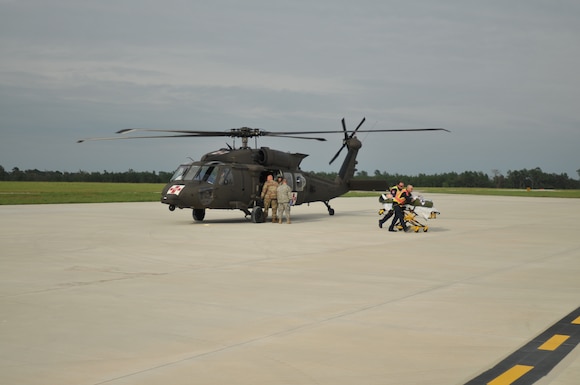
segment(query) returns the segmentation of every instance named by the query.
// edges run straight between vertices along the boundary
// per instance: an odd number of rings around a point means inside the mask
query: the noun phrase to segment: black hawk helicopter
[[[229,146],[206,154],[198,161],[193,161],[180,165],[162,191],[161,203],[168,205],[170,211],[180,208],[191,208],[194,221],[204,221],[206,209],[239,209],[255,223],[264,222],[265,218],[260,197],[263,184],[269,174],[286,178],[288,185],[292,188],[295,199],[294,205],[300,205],[304,203],[321,202],[326,205],[329,215],[334,215],[334,209],[330,206],[329,201],[344,194],[350,190],[375,191],[388,189],[386,181],[353,179],[357,164],[356,157],[363,143],[354,135],[358,132],[449,131],[442,128],[358,130],[365,121],[365,117],[354,130],[349,133],[343,117],[342,122],[342,131],[309,131],[275,132],[250,127],[235,128],[225,131],[167,130],[157,129],[123,129],[116,133],[123,135],[139,132],[158,132],[166,135],[122,136],[103,138],[78,139],[78,143],[95,140],[140,139],[150,138],[221,137],[241,138],[242,145],[239,149]],[[248,139],[265,136],[326,141],[326,138],[302,136],[316,134],[331,134],[340,133],[344,134],[343,144],[328,164],[332,164],[344,148],[348,150],[345,158],[334,181],[325,179],[300,169],[300,163],[308,154],[284,152],[265,147],[255,148],[248,147]]]

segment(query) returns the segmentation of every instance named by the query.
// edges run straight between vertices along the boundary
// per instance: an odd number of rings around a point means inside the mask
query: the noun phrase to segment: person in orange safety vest
[[[397,185],[392,186],[389,191],[390,196],[386,195],[391,198],[394,198],[401,191],[405,188],[404,182],[400,181],[399,181]],[[392,207],[384,216],[383,218],[379,219],[379,228],[382,228],[384,223],[391,217],[395,214],[394,213]]]
[[[413,199],[412,197],[413,185],[409,185],[404,189],[400,190],[394,198],[393,196],[393,204],[394,218],[389,227],[389,231],[393,232],[397,232],[394,227],[398,221],[405,232],[408,231],[408,227],[405,225],[404,218],[404,213],[403,211],[404,205],[411,203]]]

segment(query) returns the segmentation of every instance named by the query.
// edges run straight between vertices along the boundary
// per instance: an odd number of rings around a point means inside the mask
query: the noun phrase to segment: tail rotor
[[[334,156],[330,161],[329,164],[332,164],[335,159],[339,156],[341,152],[347,145],[349,139],[353,138],[356,133],[365,121],[367,119],[364,117],[355,129],[349,136],[346,127],[345,120],[343,117],[342,121],[342,125],[344,137],[343,144],[336,154]]]

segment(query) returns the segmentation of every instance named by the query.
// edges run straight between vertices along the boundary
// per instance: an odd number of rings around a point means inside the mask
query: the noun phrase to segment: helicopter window
[[[204,180],[211,184],[214,184],[215,180],[216,182],[218,172],[218,168],[213,166],[207,170],[205,177],[204,175]]]
[[[207,166],[201,166],[203,167],[199,167],[193,179],[194,180],[199,181],[203,180],[208,168]]]
[[[219,169],[215,166],[202,166],[195,175],[194,180],[203,181],[205,181],[212,184],[215,182],[217,176],[218,170]]]
[[[219,181],[218,183],[222,185],[228,185],[233,183],[233,179],[232,170],[229,168],[224,168],[220,176]]]
[[[303,191],[306,185],[306,180],[302,174],[296,174],[295,179],[295,190],[298,191]]]
[[[194,177],[199,170],[200,168],[200,166],[192,166],[188,171],[185,176],[184,179],[189,180],[193,180]]]
[[[184,175],[188,168],[188,166],[186,165],[180,165],[173,175],[170,180],[173,181],[179,180],[183,180]]]
[[[293,174],[288,172],[285,172],[284,175],[284,177],[287,181],[288,186],[289,186],[294,190],[295,190],[294,185],[294,181]]]

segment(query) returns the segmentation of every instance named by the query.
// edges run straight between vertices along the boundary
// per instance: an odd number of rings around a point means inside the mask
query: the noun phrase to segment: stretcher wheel
[[[378,213],[380,214],[378,215],[383,215],[385,211],[384,209],[380,209]]]
[[[418,232],[420,228],[417,226],[414,227],[414,232],[418,233],[416,232]]]
[[[427,232],[428,231],[428,227],[426,225],[423,229],[424,232]]]

